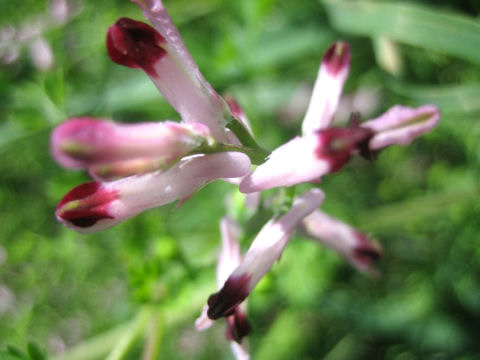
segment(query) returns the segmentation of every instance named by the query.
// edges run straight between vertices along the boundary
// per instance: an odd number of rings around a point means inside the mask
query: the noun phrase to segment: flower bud
[[[151,208],[161,206],[177,200],[181,201],[191,196],[200,188],[210,181],[221,178],[229,178],[242,176],[249,170],[250,164],[249,157],[241,153],[231,152],[197,156],[184,159],[163,173],[156,172],[138,176],[134,176],[107,183],[91,182],[78,186],[68,193],[57,206],[56,217],[67,226],[79,232],[90,233],[106,229]]]
[[[61,165],[72,168],[85,168],[100,165],[106,165],[107,173],[111,172],[111,167],[120,169],[124,165],[131,168],[134,163],[128,161],[141,159],[153,159],[159,164],[163,163],[167,166],[174,161],[200,146],[209,142],[209,129],[204,125],[199,123],[183,124],[168,122],[127,124],[120,124],[106,120],[83,117],[85,118],[72,118],[58,126],[53,132],[51,140],[51,150],[54,157]],[[127,161],[128,164],[116,164],[114,163]],[[154,166],[147,161],[146,166]],[[101,169],[97,167],[93,172],[97,172]]]
[[[156,1],[134,1],[143,9],[144,13],[154,26],[127,18],[121,18],[108,29],[106,46],[111,59],[118,64],[133,68],[139,68],[145,71],[165,98],[180,114],[184,122],[199,122],[208,126],[213,136],[220,141],[225,141],[225,123],[224,116],[228,111],[224,101],[203,77],[194,61],[186,48],[180,35],[160,0]]]

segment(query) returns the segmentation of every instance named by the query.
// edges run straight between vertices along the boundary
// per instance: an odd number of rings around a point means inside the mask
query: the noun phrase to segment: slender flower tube
[[[111,181],[134,175],[140,175],[156,171],[163,170],[169,167],[173,162],[168,161],[164,158],[137,158],[137,159],[118,161],[97,165],[89,166],[88,171],[92,178],[99,181]]]
[[[316,209],[322,202],[324,198],[324,193],[318,189],[312,189],[296,198],[290,210],[283,216],[276,220],[271,220],[264,226],[255,239],[240,265],[234,271],[229,277],[222,288],[219,292],[211,295],[208,300],[208,304],[209,308],[207,313],[210,319],[217,319],[223,316],[230,316],[241,302],[246,298],[260,280],[268,271],[277,259],[279,259],[284,249],[287,244],[291,234],[300,223],[302,219]]]
[[[304,136],[318,130],[325,129],[332,123],[345,82],[347,78],[350,66],[350,49],[348,44],[344,42],[336,42],[330,46],[323,57],[308,108],[302,124],[302,132]]]
[[[236,267],[240,264],[242,259],[238,239],[240,231],[237,224],[231,218],[225,217],[220,221],[220,227],[222,238],[222,246],[217,266],[217,281],[219,289],[222,288],[225,282]],[[242,303],[231,315],[226,318],[227,324],[226,334],[228,339],[238,344],[236,346],[232,344],[232,350],[238,359],[244,359],[248,353],[242,340],[250,332],[251,328],[246,315],[246,303]],[[197,320],[195,324],[197,330],[203,330],[211,326],[214,322],[207,315],[208,306],[205,306],[200,317]],[[240,357],[236,353],[244,354]]]
[[[220,141],[225,141],[225,116],[228,112],[227,106],[223,100],[203,77],[187,49],[178,31],[160,0],[133,1],[142,8],[144,14],[154,27],[138,21],[127,18],[121,18],[108,29],[106,45],[110,58],[116,63],[125,66],[144,70],[165,98],[179,113],[185,122],[201,122],[209,127],[213,136]]]
[[[326,246],[337,252],[349,261],[354,267],[363,272],[367,272],[373,274],[375,273],[371,267],[373,263],[379,259],[381,255],[381,249],[378,243],[371,242],[367,235],[362,233],[348,225],[326,214],[320,210],[316,210],[302,220],[302,227],[309,236]]]
[[[58,126],[53,132],[51,139],[51,151],[57,162],[66,167],[73,168],[87,168],[91,166],[109,164],[121,161],[150,158],[155,159],[158,164],[163,163],[167,165],[180,157],[184,156],[192,150],[212,141],[208,127],[200,123],[181,124],[173,122],[165,122],[130,124],[120,124],[106,120],[84,117],[80,118],[72,118]]]
[[[198,189],[210,181],[221,178],[229,178],[242,176],[249,170],[250,162],[249,157],[241,153],[228,152],[196,156],[184,159],[163,173],[156,172],[139,176],[135,176],[107,183],[91,182],[79,186],[70,191],[57,206],[56,213],[57,219],[67,226],[81,233],[90,233],[106,229],[151,208],[161,206],[177,200],[181,201],[195,193]]]
[[[369,148],[372,150],[377,150],[392,145],[404,145],[408,144],[416,138],[429,131],[438,124],[440,117],[440,112],[438,108],[432,105],[426,105],[416,108],[411,108],[398,105],[391,108],[385,113],[375,119],[370,120],[362,124],[361,127],[372,130],[375,134],[369,142]]]
[[[273,151],[267,161],[259,166],[250,174],[243,179],[239,187],[242,192],[249,193],[282,186],[289,186],[299,183],[316,180],[325,174],[337,171],[345,165],[357,148],[372,136],[372,131],[359,127],[349,128],[331,128],[317,131],[302,137],[297,137]]]

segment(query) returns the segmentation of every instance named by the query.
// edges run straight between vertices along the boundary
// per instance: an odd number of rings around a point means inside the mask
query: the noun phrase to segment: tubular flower
[[[370,152],[395,144],[404,145],[433,128],[438,123],[440,116],[439,110],[433,105],[422,106],[416,109],[399,106],[395,106],[379,117],[361,124],[356,117],[348,128],[329,127],[333,120],[350,65],[350,52],[348,44],[340,41],[330,46],[323,58],[307,112],[302,125],[303,136],[295,138],[273,151],[265,163],[261,164],[240,183],[240,191],[247,193],[283,186],[289,186],[304,182],[315,181],[326,174],[340,170],[356,152],[368,157]]]
[[[217,283],[219,288],[221,288],[230,275],[241,262],[242,258],[238,241],[239,234],[240,230],[237,223],[228,217],[225,217],[221,220],[220,225],[222,244],[217,266]],[[231,342],[232,351],[238,360],[245,360],[250,358],[243,338],[250,332],[251,328],[246,315],[246,302],[244,302],[230,315],[226,319],[227,324],[226,335]],[[214,322],[207,316],[208,306],[205,306],[200,317],[197,320],[195,324],[196,328],[201,331],[210,327]]]
[[[375,273],[371,266],[373,263],[380,258],[381,252],[380,245],[371,241],[368,236],[335,218],[328,215],[320,210],[316,210],[302,220],[302,226],[306,233],[308,235],[327,247],[337,252],[348,260],[358,270],[370,273]]]
[[[284,215],[278,219],[272,219],[265,225],[254,240],[250,248],[247,252],[243,260],[228,278],[219,292],[209,296],[208,303],[209,308],[207,313],[210,319],[217,319],[223,316],[229,316],[233,314],[240,303],[243,302],[260,280],[280,257],[289,240],[292,233],[302,220],[306,216],[315,210],[322,202],[324,198],[323,192],[318,189],[313,189],[296,198],[290,210]]]
[[[180,35],[160,0],[135,1],[142,9],[145,15],[154,27],[139,21],[126,18],[121,18],[107,30],[107,48],[110,58],[118,64],[133,68],[139,68],[145,71],[165,98],[181,116],[184,122],[198,122],[206,124],[215,138],[220,141],[225,141],[225,118],[228,113],[228,109],[224,101],[204,78],[184,44]]]
[[[216,154],[195,156],[184,159],[174,166],[164,172],[155,172],[139,176],[134,176],[106,183],[92,182],[81,185],[70,191],[57,206],[56,215],[58,219],[67,226],[79,232],[90,233],[106,229],[151,208],[161,206],[177,200],[182,200],[190,196],[207,183],[218,178],[233,178],[238,177],[245,173],[250,168],[250,161],[245,154],[225,152]]]
[[[119,124],[106,120],[83,117],[85,118],[73,118],[63,123],[54,130],[51,141],[52,153],[57,162],[68,168],[88,168],[95,165],[102,165],[131,160],[150,158],[161,161],[166,165],[179,158],[184,156],[193,150],[209,142],[209,129],[204,124],[198,123],[181,124],[173,122],[165,122],[130,124]]]
[[[318,130],[327,128],[332,122],[343,88],[345,82],[347,78],[350,66],[350,49],[348,44],[344,42],[336,42],[329,47],[322,60],[317,78],[306,114],[302,124],[302,133],[306,135]]]

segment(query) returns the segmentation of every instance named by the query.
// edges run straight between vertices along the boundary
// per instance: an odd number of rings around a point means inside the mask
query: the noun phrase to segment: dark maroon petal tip
[[[106,219],[113,219],[113,216],[108,212],[108,204],[116,198],[116,191],[104,190],[99,182],[90,182],[78,186],[65,195],[56,208],[56,214],[59,220],[70,223],[76,227],[87,228],[96,224],[99,220]]]
[[[358,263],[365,265],[369,265],[379,260],[381,256],[381,248],[377,244],[373,245],[365,234],[356,231],[355,236],[357,239],[359,244],[353,251],[353,256]]]
[[[210,319],[215,320],[223,316],[224,317],[232,315],[235,311],[235,309],[249,294],[249,288],[250,276],[245,274],[238,277],[230,277],[226,282],[220,291],[214,294],[210,295],[207,302],[209,307],[207,314]]]
[[[227,319],[226,338],[232,341],[235,341],[240,344],[243,337],[247,336],[251,330],[251,326],[245,313],[241,311],[237,308],[233,315],[229,316]]]
[[[331,45],[324,55],[322,62],[326,67],[327,71],[333,76],[337,75],[339,72],[345,68],[348,68],[350,63],[350,49],[349,45],[345,42],[337,42]]]
[[[367,145],[373,134],[372,130],[354,126],[356,127],[344,128],[336,128],[334,127],[317,131],[316,133],[318,137],[318,145],[315,151],[315,156],[328,162],[330,167],[330,172],[335,172],[341,169],[349,160],[352,154],[356,151],[362,151],[362,148]]]
[[[118,64],[133,68],[141,68],[151,76],[158,76],[154,68],[154,64],[166,54],[166,50],[160,46],[165,42],[164,38],[151,26],[142,22],[127,18],[120,18],[117,22],[108,29],[106,42],[108,53],[112,61]]]

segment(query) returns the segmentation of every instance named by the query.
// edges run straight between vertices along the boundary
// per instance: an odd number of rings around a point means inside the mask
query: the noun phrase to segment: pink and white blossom
[[[112,163],[140,159],[154,159],[158,164],[162,163],[166,165],[189,153],[193,149],[212,141],[208,127],[200,123],[181,124],[170,121],[150,123],[122,124],[103,119],[85,117],[69,119],[54,129],[51,139],[51,151],[57,162],[66,167],[73,168],[87,168],[97,165],[108,165]]]
[[[250,159],[242,153],[227,152],[208,155],[202,155],[185,158],[165,172],[156,172],[105,183],[97,182],[92,182],[81,185],[70,191],[57,206],[56,215],[58,219],[67,226],[79,232],[90,233],[106,229],[151,208],[161,206],[177,200],[182,200],[192,195],[200,188],[214,179],[238,177],[243,175],[250,169]]]
[[[266,162],[258,166],[254,171],[244,178],[240,184],[240,191],[246,193],[255,192],[281,186],[289,186],[304,182],[315,181],[325,174],[337,171],[347,163],[353,153],[357,151],[359,147],[373,135],[370,130],[357,127],[350,128],[330,128],[314,132],[301,137],[297,137],[274,150]]]
[[[218,287],[222,288],[225,282],[233,271],[240,263],[242,259],[240,248],[238,241],[240,230],[237,223],[228,217],[225,217],[221,220],[220,225],[222,244],[217,266],[217,279]],[[249,359],[249,355],[245,345],[244,337],[250,332],[251,328],[246,315],[246,304],[245,302],[236,308],[234,312],[226,318],[227,325],[226,332],[227,337],[231,342],[232,351],[237,360]],[[201,331],[210,327],[215,322],[207,316],[208,306],[205,306],[200,317],[195,322],[196,329]]]
[[[373,273],[372,264],[380,258],[381,252],[380,244],[371,241],[368,236],[343,222],[330,216],[318,209],[303,219],[302,226],[306,233],[308,235],[323,245],[337,252],[351,263],[355,267],[359,270],[365,272]]]
[[[344,42],[336,42],[330,46],[323,57],[308,108],[302,124],[302,132],[304,136],[315,131],[327,128],[332,122],[337,108],[344,84],[347,78],[350,66],[350,49],[348,44]]]
[[[324,193],[318,189],[312,189],[296,198],[290,210],[284,215],[278,219],[272,219],[264,226],[252,243],[243,260],[239,266],[234,270],[225,283],[220,291],[210,296],[208,300],[208,304],[209,308],[207,314],[212,319],[229,316],[234,313],[238,305],[243,302],[260,280],[280,257],[289,240],[292,233],[306,215],[310,214],[313,211],[321,204],[324,198]]]
[[[154,27],[141,22],[127,18],[121,18],[107,30],[107,48],[111,59],[118,64],[134,68],[139,68],[145,71],[165,98],[181,116],[184,122],[199,122],[208,126],[213,136],[220,141],[225,141],[225,117],[228,113],[228,109],[224,101],[204,78],[184,44],[182,39],[166,10],[160,0],[133,1],[142,8],[144,14]]]
[[[416,108],[412,108],[398,105],[389,109],[387,112],[376,118],[368,121],[360,125],[364,128],[372,130],[375,134],[369,142],[369,149],[376,150],[393,145],[405,145],[410,143],[416,138],[429,131],[437,125],[440,119],[440,112],[438,108],[432,105],[426,105]]]

